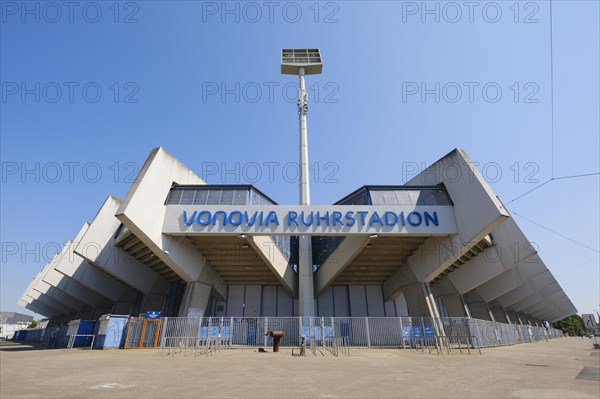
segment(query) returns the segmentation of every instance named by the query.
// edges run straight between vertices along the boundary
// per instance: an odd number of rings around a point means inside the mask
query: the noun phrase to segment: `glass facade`
[[[451,199],[443,186],[430,187],[392,186],[365,186],[336,203],[338,205],[452,205]]]
[[[175,186],[170,191],[166,201],[166,205],[245,205],[249,203],[248,198],[250,197],[251,187],[229,187]],[[265,204],[275,204],[271,200]]]

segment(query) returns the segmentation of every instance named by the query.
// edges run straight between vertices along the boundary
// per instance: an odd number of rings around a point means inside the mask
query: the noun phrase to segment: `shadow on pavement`
[[[30,342],[32,343],[16,342],[8,342],[4,341],[0,343],[0,351],[5,352],[18,352],[25,351],[42,350],[46,350],[47,348],[45,344]]]

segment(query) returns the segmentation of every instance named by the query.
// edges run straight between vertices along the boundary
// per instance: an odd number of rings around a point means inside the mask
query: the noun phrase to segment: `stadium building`
[[[109,195],[92,221],[84,223],[79,231],[31,282],[18,302],[21,306],[50,318],[53,326],[75,319],[96,319],[105,313],[136,315],[159,310],[164,316],[224,316],[249,317],[272,316],[385,316],[469,317],[500,322],[539,325],[545,320],[555,322],[577,311],[516,223],[463,150],[455,149],[405,184],[396,186],[363,186],[332,205],[281,205],[252,185],[209,185],[161,147],[152,151],[124,199]],[[310,268],[302,270],[302,260],[309,262]],[[303,238],[309,243],[300,251]]]
[[[95,319],[104,314],[135,315],[158,310],[165,316],[203,317],[208,316],[262,317],[317,316],[348,317],[469,317],[490,321],[541,326],[543,321],[557,321],[577,311],[529,242],[463,150],[455,149],[403,185],[394,186],[363,186],[332,205],[310,205],[306,116],[308,111],[305,75],[320,74],[323,66],[319,49],[282,49],[281,73],[299,76],[298,106],[299,126],[299,205],[280,205],[252,185],[209,185],[162,148],[153,149],[124,199],[109,196],[91,222],[87,222],[28,286],[18,304],[50,318],[55,325],[74,319]]]

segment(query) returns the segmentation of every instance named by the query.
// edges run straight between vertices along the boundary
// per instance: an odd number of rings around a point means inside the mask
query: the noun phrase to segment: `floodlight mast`
[[[300,205],[310,205],[310,192],[309,179],[308,156],[307,129],[307,120],[308,104],[306,91],[305,87],[304,68],[299,68],[299,81],[298,102],[297,100],[299,117],[300,165],[300,178],[299,197]]]
[[[308,103],[305,82],[305,74],[320,74],[322,70],[322,63],[319,49],[282,49],[281,73],[286,74],[299,75],[298,101],[297,102],[299,118],[299,159],[300,163],[299,198],[300,205],[310,205],[310,197],[308,155],[307,122]],[[299,287],[298,291],[299,299],[299,315],[307,317],[315,316],[315,307],[312,252],[312,242],[310,236],[299,236],[298,277]]]

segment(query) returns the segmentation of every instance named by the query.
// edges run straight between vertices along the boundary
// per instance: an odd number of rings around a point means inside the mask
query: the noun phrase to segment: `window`
[[[195,201],[194,199],[194,204],[205,205],[207,200],[208,192],[208,190],[204,189],[197,189],[196,192]]]
[[[182,191],[181,198],[179,204],[186,205],[193,204],[194,202],[194,197],[196,193],[196,189],[185,189]]]
[[[222,191],[218,189],[212,189],[208,191],[208,196],[206,204],[209,205],[216,205],[220,204],[221,195]]]

